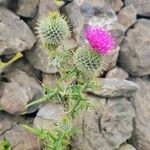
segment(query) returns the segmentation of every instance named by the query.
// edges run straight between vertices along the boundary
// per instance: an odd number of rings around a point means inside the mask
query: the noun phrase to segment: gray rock
[[[5,132],[6,131],[12,128],[12,121],[8,115],[4,113],[0,112],[0,135],[4,134]]]
[[[102,132],[103,135],[108,143],[115,149],[119,148],[122,143],[123,143],[132,136],[133,126],[133,119],[135,116],[134,110],[131,103],[124,98],[118,98],[114,99],[108,99],[108,102],[103,113],[102,117],[100,121]]]
[[[119,12],[118,17],[118,22],[124,26],[126,30],[136,22],[136,18],[137,12],[133,5],[130,5],[125,7]]]
[[[56,74],[50,74],[42,73],[42,83],[50,88],[55,88],[56,84],[56,80],[58,79],[58,75]]]
[[[138,84],[139,88],[136,93],[136,95],[132,98],[133,104],[134,109],[135,107],[135,113],[136,115],[134,123],[134,139],[133,137],[135,147],[139,150],[149,150],[150,146],[150,118],[150,91],[150,81],[148,80],[137,79],[136,82]]]
[[[8,140],[11,145],[13,150],[22,150],[20,149],[25,150],[40,150],[40,147],[38,139],[32,134],[26,130],[21,127],[17,125],[16,124],[13,128],[5,132],[5,134],[3,136]]]
[[[72,50],[76,48],[77,48],[78,45],[77,44],[74,39],[70,38],[63,40],[62,43],[58,48],[59,51],[60,49],[60,51],[64,49],[67,50]]]
[[[92,106],[94,106],[95,107],[90,107],[86,112],[82,113],[79,114],[74,121],[74,125],[79,131],[74,135],[72,139],[71,146],[73,150],[113,150],[120,147],[120,145],[124,143],[129,137],[130,139],[133,129],[133,119],[135,115],[134,110],[131,103],[124,98],[108,99],[108,101],[105,100],[107,99],[103,99],[96,97],[91,97],[90,95],[89,99]]]
[[[24,117],[15,115],[14,116],[3,111],[0,111],[0,141],[3,137],[3,136],[5,133],[6,132],[9,130],[10,130],[16,125],[21,123],[25,124],[23,123],[28,123],[32,121],[32,120],[31,116],[30,118],[26,118],[26,120]]]
[[[116,44],[116,46],[119,45],[119,47],[122,42],[124,38],[125,31],[126,31],[124,26],[120,24],[117,22],[115,23],[111,26],[110,25],[110,30],[108,27],[108,29],[112,34],[115,40]]]
[[[34,17],[37,10],[38,2],[38,0],[18,0],[17,3],[17,8],[16,13],[17,15],[29,18],[33,18]]]
[[[29,27],[25,24],[23,20],[19,20],[21,19],[9,10],[5,8],[1,7],[0,8],[0,21],[1,19],[0,28],[0,55],[5,54],[10,54],[23,51],[32,48],[36,40],[32,32]]]
[[[57,68],[56,67],[51,61],[49,57],[48,50],[41,47],[40,46],[38,43],[32,50],[26,52],[25,55],[25,56],[31,65],[35,68],[42,71],[42,72],[49,73],[55,73],[57,72]]]
[[[37,115],[34,121],[34,127],[39,128],[46,129],[50,129],[51,126],[55,123],[56,123],[61,120],[63,115],[64,115],[64,107],[62,105],[53,103],[50,103],[52,102],[46,104],[42,107],[41,107],[37,114]]]
[[[76,4],[79,6],[81,14],[87,18],[89,18],[95,15],[99,15],[102,11],[103,13],[103,10],[105,6],[105,1],[103,0],[96,0],[90,1],[84,0],[80,1],[82,0],[73,0],[75,1],[75,5]]]
[[[2,6],[7,7],[10,1],[11,0],[0,0],[0,6]]]
[[[39,79],[40,77],[40,71],[37,70],[33,68],[25,58],[22,58],[14,62],[5,68],[3,71],[5,74],[13,71],[16,69],[19,69],[25,72],[30,76],[34,77],[36,80],[36,78]]]
[[[120,57],[119,55],[120,63],[121,67],[127,71],[130,74],[134,76],[140,76],[149,75],[150,73],[150,60],[149,62],[150,55],[149,51],[150,43],[150,29],[149,31],[150,25],[150,21],[145,19],[139,19],[132,30],[131,28],[127,33],[127,35],[124,40],[120,50]],[[137,44],[138,43],[140,44]]]
[[[73,28],[73,37],[78,43],[82,43],[80,39],[81,34],[80,34],[85,23],[85,19],[83,15],[81,14],[79,5],[77,5],[79,4],[75,2],[77,1],[74,1],[70,3],[69,4],[62,8],[62,12],[67,16],[68,16],[70,22]],[[82,1],[79,1],[79,3],[81,2],[82,4]]]
[[[116,47],[118,48],[113,49],[111,52],[104,56],[104,70],[107,71],[108,71],[115,67],[117,63],[119,53],[120,47]]]
[[[1,86],[2,94],[1,93],[0,104],[1,108],[7,112],[11,113],[12,114],[19,114],[26,110],[25,109],[27,104],[27,103],[33,99],[35,99],[40,98],[43,94],[43,90],[34,78],[31,77],[24,72],[16,69],[12,72],[6,75],[5,78],[7,78],[9,82],[3,82]],[[29,112],[32,110],[28,110]]]
[[[128,144],[125,144],[121,145],[122,146],[118,149],[121,150],[136,150],[132,145]]]
[[[99,89],[93,92],[97,95],[97,96],[109,98],[120,97],[132,97],[136,91],[137,89],[137,84],[131,81],[125,80],[115,79],[109,78],[111,79],[107,78],[101,78],[100,81],[100,85],[101,85]]]
[[[44,14],[47,14],[51,11],[59,11],[59,8],[54,1],[50,0],[37,0],[39,1],[38,4],[38,8],[35,19],[34,18],[34,22],[36,22],[43,17]]]
[[[110,78],[121,79],[127,79],[129,77],[128,73],[121,68],[117,67],[116,67],[111,70],[106,74],[106,78]]]
[[[118,12],[123,6],[123,1],[121,0],[110,0],[110,5],[113,10],[113,11]]]
[[[124,1],[126,6],[127,5],[133,4],[136,9],[137,9],[138,15],[145,16],[150,16],[150,1],[148,0],[131,0],[133,1],[129,0],[126,0]]]
[[[89,108],[85,113],[80,113],[74,121],[74,126],[80,131],[73,136],[71,144],[72,150],[112,150],[112,148],[106,141],[100,130],[100,128],[99,121],[105,106],[105,99],[91,98],[90,99],[94,107]]]

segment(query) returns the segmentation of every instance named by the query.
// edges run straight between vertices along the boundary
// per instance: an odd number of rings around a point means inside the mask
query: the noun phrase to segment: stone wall
[[[33,135],[21,127],[20,124],[29,124],[41,128],[48,129],[52,123],[59,120],[64,111],[63,106],[55,104],[49,103],[39,107],[38,106],[26,109],[27,104],[31,101],[36,99],[42,97],[44,93],[39,81],[40,81],[52,88],[55,86],[54,82],[57,77],[57,69],[50,64],[47,52],[41,47],[35,31],[36,23],[40,20],[42,16],[50,11],[59,11],[68,17],[72,26],[72,37],[64,41],[60,48],[63,46],[67,49],[73,49],[84,43],[82,32],[83,27],[87,24],[96,24],[106,28],[111,32],[115,39],[117,46],[110,54],[106,56],[106,63],[105,70],[99,79],[102,88],[94,92],[90,92],[89,97],[91,104],[96,107],[90,109],[85,113],[81,113],[74,121],[74,125],[81,130],[72,137],[70,146],[70,150],[150,150],[150,77],[150,21],[150,0],[76,0],[56,3],[52,0],[0,0],[0,90],[0,124],[0,139],[7,138],[11,144],[14,150],[40,150],[40,146],[37,138]]]

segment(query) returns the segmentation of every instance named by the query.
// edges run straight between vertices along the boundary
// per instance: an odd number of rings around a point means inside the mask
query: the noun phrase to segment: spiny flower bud
[[[65,17],[65,16],[58,14],[60,13],[54,12],[50,12],[47,16],[43,17],[43,19],[39,21],[37,29],[38,35],[39,33],[39,38],[40,38],[44,46],[49,47],[55,48],[59,46],[59,43],[60,45],[63,39],[64,41],[64,39],[69,37],[70,36],[70,32],[68,23],[66,18]]]
[[[66,117],[62,118],[63,119],[59,122],[58,122],[57,126],[59,129],[60,130],[64,132],[70,132],[72,129],[72,124],[70,118],[69,118],[65,116]]]
[[[104,71],[103,65],[104,67],[104,63],[102,55],[96,52],[92,49],[86,46],[82,46],[84,47],[79,47],[76,52],[75,55],[75,63],[77,67],[77,69],[84,73],[85,75],[89,75],[90,76],[94,74],[95,75],[102,71],[103,69]]]
[[[101,54],[106,54],[112,50],[115,46],[115,43],[113,38],[109,32],[108,32],[103,28],[98,27],[94,26],[87,25],[89,26],[85,27],[84,32],[84,36],[87,40],[92,48],[96,51]]]

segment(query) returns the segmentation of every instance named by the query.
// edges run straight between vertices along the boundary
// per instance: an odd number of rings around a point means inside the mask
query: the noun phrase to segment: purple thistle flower
[[[101,54],[106,54],[112,50],[115,46],[115,43],[113,38],[109,32],[108,34],[108,31],[103,28],[92,26],[88,25],[84,30],[84,36],[87,40],[92,48],[94,48],[94,50]]]

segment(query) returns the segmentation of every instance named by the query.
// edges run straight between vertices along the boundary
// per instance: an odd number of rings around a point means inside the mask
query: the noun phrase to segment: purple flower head
[[[108,34],[108,31],[103,28],[98,27],[94,26],[87,25],[89,26],[85,27],[84,32],[84,36],[87,40],[92,48],[94,48],[94,50],[101,54],[106,54],[112,50],[115,46],[115,43],[113,38],[109,32]]]

